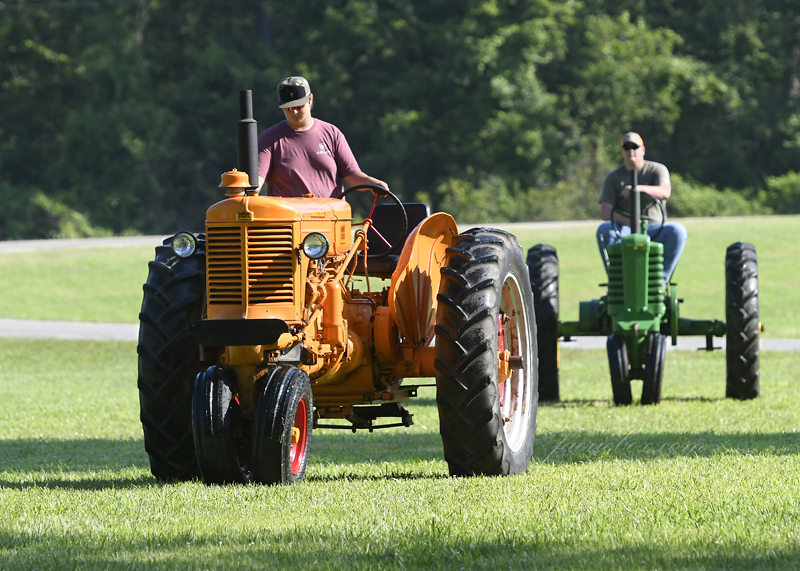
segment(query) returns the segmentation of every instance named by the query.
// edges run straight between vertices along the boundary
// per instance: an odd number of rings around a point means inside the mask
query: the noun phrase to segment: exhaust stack
[[[239,170],[247,173],[249,177],[249,188],[253,190],[257,189],[259,185],[258,178],[258,154],[257,131],[257,123],[253,117],[252,90],[242,90],[239,95],[240,113],[240,119],[237,124],[238,130],[238,158]]]
[[[635,168],[632,172],[631,206],[630,218],[631,226],[631,233],[637,234],[642,233],[641,222],[641,199],[639,190],[637,189],[638,173]]]

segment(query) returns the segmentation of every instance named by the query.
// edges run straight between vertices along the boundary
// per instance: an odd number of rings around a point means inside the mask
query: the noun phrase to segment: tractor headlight
[[[195,237],[191,234],[187,232],[182,232],[175,235],[171,245],[174,253],[183,258],[189,257],[196,251],[197,245]]]
[[[302,248],[304,253],[308,258],[316,260],[322,258],[329,251],[329,242],[325,236],[316,232],[312,232],[302,241]]]

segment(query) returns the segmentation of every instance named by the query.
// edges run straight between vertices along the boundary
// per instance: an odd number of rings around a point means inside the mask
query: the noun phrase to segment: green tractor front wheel
[[[647,343],[647,351],[643,376],[643,384],[641,402],[642,405],[656,404],[660,403],[667,343],[665,335],[658,333],[652,333],[648,336]]]
[[[646,405],[659,403],[661,399],[661,391],[666,353],[666,336],[659,333],[650,333],[646,341],[646,349],[644,370],[640,372],[634,378],[641,378],[643,382],[641,404]],[[631,374],[627,347],[624,336],[618,334],[614,334],[607,337],[607,351],[614,403],[621,406],[630,405],[632,401],[631,379],[635,376]]]
[[[632,395],[630,381],[630,372],[627,348],[623,336],[618,334],[614,334],[607,337],[607,350],[611,380],[613,397],[615,405],[630,405],[632,402]]]

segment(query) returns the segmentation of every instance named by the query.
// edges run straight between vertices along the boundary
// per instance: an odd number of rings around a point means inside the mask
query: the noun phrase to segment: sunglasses
[[[627,143],[623,145],[623,149],[626,150],[635,150],[639,148],[639,146],[635,144],[631,143]]]

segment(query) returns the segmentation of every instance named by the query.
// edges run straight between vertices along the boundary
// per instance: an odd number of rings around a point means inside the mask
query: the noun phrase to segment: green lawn
[[[724,400],[724,354],[669,352],[660,406],[613,407],[604,351],[565,351],[562,355],[562,404],[540,407],[534,463],[525,475],[512,478],[450,479],[443,461],[433,389],[424,389],[410,407],[416,423],[412,428],[354,434],[325,430],[315,431],[307,482],[294,487],[208,487],[198,483],[164,485],[150,477],[139,424],[134,343],[0,339],[0,569],[567,569],[790,569],[800,567],[800,439],[796,412],[800,407],[800,385],[796,382],[797,354],[762,352],[762,398],[746,402]]]
[[[148,275],[148,262],[154,258],[155,246],[150,247],[74,249],[0,254],[0,317],[12,318],[104,322],[137,322],[142,300],[142,287]]]
[[[137,247],[0,254],[0,317],[137,323],[142,296],[142,286],[147,276],[147,263],[154,257],[154,248]],[[682,220],[689,232],[689,241],[675,275],[679,296],[686,301],[681,306],[681,316],[697,319],[724,319],[724,261],[726,246],[737,241],[748,241],[756,245],[759,256],[760,303],[761,321],[766,326],[765,337],[782,338],[800,338],[800,260],[800,242],[795,235],[800,225],[800,216],[772,216],[772,217],[689,219]],[[549,243],[559,250],[560,272],[561,320],[578,320],[578,301],[599,298],[603,292],[597,285],[606,281],[594,238],[597,222],[588,221],[573,226],[519,231],[514,229],[524,250],[539,242]]]

